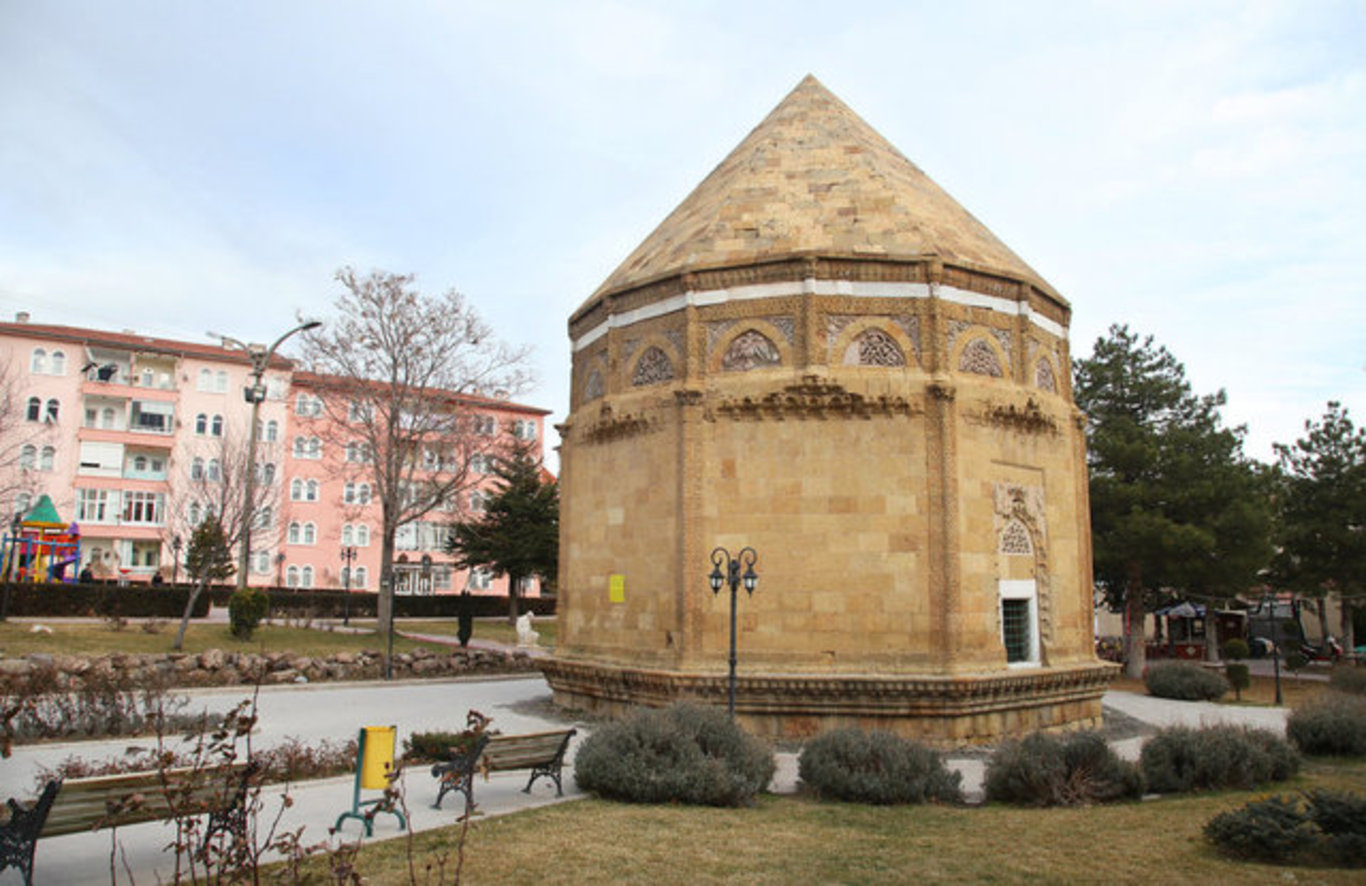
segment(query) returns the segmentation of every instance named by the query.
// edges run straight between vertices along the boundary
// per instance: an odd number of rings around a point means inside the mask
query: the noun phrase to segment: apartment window
[[[267,550],[258,550],[252,552],[252,571],[258,574],[268,574],[271,567],[271,553]]]
[[[474,490],[470,496],[470,511],[478,513],[485,512],[489,495],[481,490]]]
[[[37,455],[37,447],[32,444],[25,444],[20,450],[19,467],[22,469],[31,470],[35,468]]]
[[[341,533],[341,543],[343,547],[349,547],[354,545],[354,534],[352,524],[344,524]]]
[[[211,435],[215,437],[222,437],[224,428],[223,418],[221,415],[214,415],[211,424]]]
[[[144,387],[153,387],[155,380],[155,372],[150,368],[142,368],[140,375],[141,385]]]
[[[321,456],[321,440],[316,437],[296,437],[294,441],[293,452],[294,457],[308,459],[319,459]]]
[[[40,451],[38,469],[44,471],[50,471],[54,470],[55,456],[55,448],[51,446],[44,446]]]
[[[302,417],[317,417],[322,415],[323,411],[323,403],[320,398],[302,393],[297,396],[295,409],[296,414]]]
[[[302,539],[301,543],[307,545],[312,545],[316,543],[316,537],[317,533],[316,524],[310,521],[303,524],[302,531]]]
[[[279,428],[278,420],[269,420],[265,426],[265,432],[262,438],[267,442],[276,442],[278,438]]]
[[[319,490],[320,486],[319,481],[313,479],[306,481],[304,490],[305,500],[312,502],[317,501],[319,497]]]
[[[301,537],[301,525],[296,521],[292,521],[289,525],[287,539],[290,544],[299,544]]]
[[[163,498],[162,493],[156,493],[137,491],[123,492],[123,522],[139,524],[160,524]]]
[[[351,401],[348,405],[348,414],[347,418],[348,422],[366,422],[370,420],[372,414],[371,405],[356,401]]]
[[[476,453],[470,457],[469,465],[470,471],[476,474],[485,474],[490,473],[491,459],[487,456],[481,453]]]
[[[131,408],[130,419],[131,430],[156,433],[170,433],[173,429],[173,404],[154,401],[134,401]]]
[[[352,441],[347,444],[346,451],[346,461],[353,463],[371,463],[372,459],[370,446],[367,443],[358,441]]]
[[[218,459],[209,459],[206,466],[205,479],[209,482],[220,482],[221,476],[220,464]]]
[[[207,434],[208,422],[208,418],[206,414],[201,413],[196,416],[195,423],[195,434],[203,436]]]
[[[355,525],[355,546],[360,547],[368,547],[370,543],[370,530],[368,525],[362,524]]]
[[[63,351],[57,350],[52,353],[51,358],[51,372],[55,375],[64,375],[65,369],[65,355]]]
[[[306,565],[301,569],[301,587],[306,588],[312,588],[314,581],[314,572],[313,567]]]
[[[259,478],[263,485],[272,485],[276,475],[276,467],[273,463],[267,463],[259,465]]]
[[[101,410],[100,417],[100,426],[104,429],[114,429],[116,425],[116,411],[111,407],[105,407]]]
[[[200,457],[195,457],[191,463],[190,476],[193,481],[202,481],[204,477],[205,469],[204,459]]]
[[[221,393],[225,393],[228,388],[228,373],[223,370],[219,370],[215,376],[215,384],[214,391]]]
[[[59,419],[60,405],[58,399],[49,399],[46,404],[46,419],[50,422],[55,422]]]
[[[40,398],[36,397],[30,397],[27,403],[27,408],[26,417],[28,421],[38,422],[41,418],[42,402]]]
[[[303,494],[303,482],[300,478],[296,478],[291,481],[290,488],[290,501],[298,501],[302,500]]]
[[[476,415],[474,418],[474,429],[476,434],[483,436],[493,436],[496,432],[497,424],[496,420],[493,416],[485,415]]]
[[[200,524],[202,516],[200,505],[196,502],[191,502],[187,508],[187,518],[188,522],[191,527],[196,527]]]
[[[258,529],[269,529],[273,524],[273,508],[267,504],[257,509],[253,512],[253,528]]]
[[[201,368],[198,373],[196,383],[196,388],[198,391],[209,392],[213,391],[212,374],[208,368]]]
[[[488,590],[491,586],[491,573],[484,567],[478,567],[470,572],[468,580],[468,587],[473,590]]]
[[[529,441],[537,439],[537,426],[536,422],[527,420],[516,420],[513,426],[513,433],[516,438]]]
[[[351,583],[351,588],[362,589],[367,588],[368,580],[368,572],[366,567],[357,567],[354,572]]]
[[[433,585],[435,589],[442,590],[450,590],[452,586],[452,582],[453,572],[451,567],[445,564],[435,565],[433,572]]]
[[[134,457],[133,462],[134,471],[141,473],[146,472],[148,464],[148,460],[145,456],[139,455]]]
[[[44,374],[47,370],[47,358],[46,351],[41,348],[36,348],[32,351],[31,366],[31,371],[36,374]]]
[[[15,503],[15,512],[19,514],[26,514],[30,509],[32,505],[32,494],[25,492],[16,494]]]
[[[286,587],[295,588],[299,587],[300,576],[299,567],[292,565],[286,569]]]
[[[367,483],[360,483],[357,487],[357,503],[363,505],[369,504],[371,500],[371,486]]]

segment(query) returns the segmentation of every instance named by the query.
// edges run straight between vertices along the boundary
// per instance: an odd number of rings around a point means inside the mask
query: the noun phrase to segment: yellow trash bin
[[[361,788],[366,789],[382,790],[388,786],[388,775],[392,771],[395,757],[396,726],[367,726],[362,728],[365,734],[362,742],[363,758],[361,765]]]

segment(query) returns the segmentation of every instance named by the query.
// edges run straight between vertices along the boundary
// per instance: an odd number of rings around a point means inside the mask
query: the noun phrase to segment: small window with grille
[[[1030,630],[1029,601],[1024,599],[1004,599],[1002,603],[1002,621],[1003,637],[1008,663],[1018,663],[1030,661]]]

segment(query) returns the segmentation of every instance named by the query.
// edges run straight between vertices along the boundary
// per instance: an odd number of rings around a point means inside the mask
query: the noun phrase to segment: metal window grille
[[[1001,601],[1002,614],[1003,637],[1009,663],[1030,661],[1031,656],[1031,630],[1029,608],[1029,601],[1025,599],[1005,599]]]

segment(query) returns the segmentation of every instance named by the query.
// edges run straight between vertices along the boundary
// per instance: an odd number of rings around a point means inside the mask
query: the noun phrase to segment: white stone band
[[[613,328],[619,328],[695,306],[705,306],[750,300],[804,295],[845,296],[868,298],[906,298],[919,299],[937,297],[947,302],[992,310],[1011,315],[1023,315],[1041,329],[1059,338],[1066,339],[1066,329],[1060,324],[1031,310],[1028,303],[969,291],[950,286],[921,283],[852,281],[805,279],[799,283],[788,281],[705,291],[692,291],[611,316],[573,342],[573,350],[577,352],[589,346]]]

